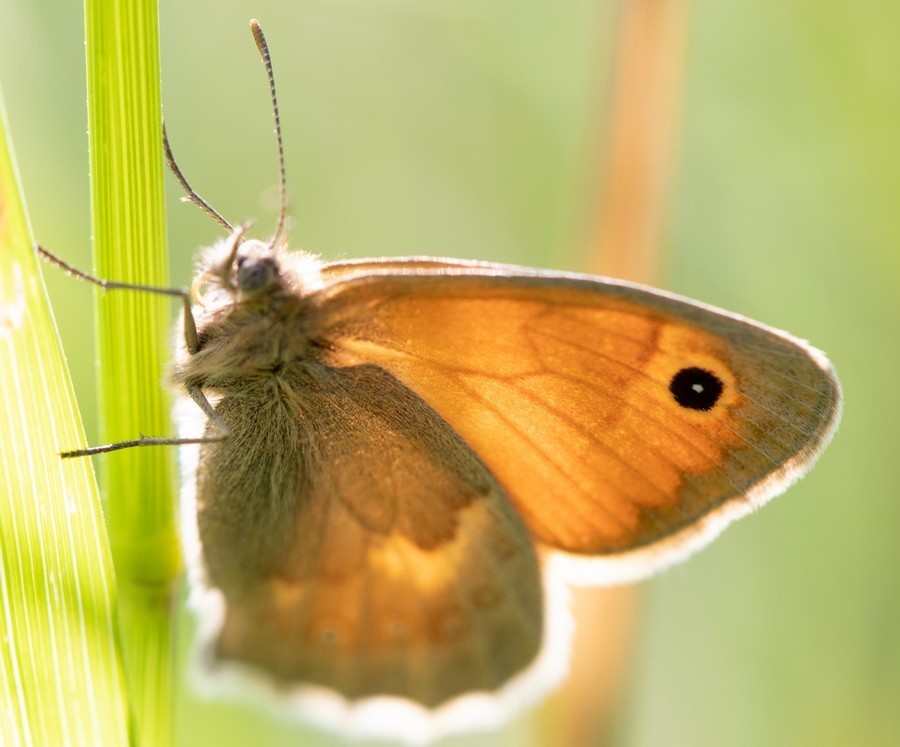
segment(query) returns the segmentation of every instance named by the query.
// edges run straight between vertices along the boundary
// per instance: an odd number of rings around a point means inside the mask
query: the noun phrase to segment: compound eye
[[[276,276],[276,267],[270,258],[253,259],[243,256],[237,258],[237,284],[240,291],[250,294],[254,294],[267,289],[273,284]]]

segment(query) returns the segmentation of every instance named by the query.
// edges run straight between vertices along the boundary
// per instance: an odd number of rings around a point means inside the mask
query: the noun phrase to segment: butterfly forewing
[[[806,469],[833,431],[839,411],[839,387],[824,357],[804,343],[739,317],[639,286],[578,276],[553,275],[482,264],[441,266],[429,259],[427,264],[407,263],[407,272],[378,272],[376,263],[361,264],[355,277],[343,264],[335,282],[320,292],[324,331],[335,365],[376,364],[391,372],[430,405],[464,438],[499,480],[535,537],[553,547],[577,554],[617,556],[645,547],[654,556],[645,569],[650,571],[684,549],[680,540],[712,516],[721,522],[745,513]]]

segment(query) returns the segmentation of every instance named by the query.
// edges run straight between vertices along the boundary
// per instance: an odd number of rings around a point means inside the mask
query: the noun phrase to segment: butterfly
[[[641,579],[704,545],[727,525],[785,489],[810,468],[838,426],[841,388],[825,354],[794,337],[731,313],[658,290],[622,281],[481,262],[421,257],[328,262],[302,251],[290,251],[280,235],[284,219],[284,175],[280,128],[276,126],[282,169],[282,210],[273,239],[259,242],[227,222],[190,188],[165,143],[170,165],[192,200],[229,229],[229,237],[204,252],[186,311],[171,380],[206,419],[202,437],[147,439],[77,453],[153,443],[195,443],[196,527],[206,587],[218,610],[205,635],[209,663],[251,674],[277,690],[364,704],[386,699],[425,712],[512,688],[551,648],[548,615],[555,606],[551,565],[567,578],[603,584]],[[267,69],[278,124],[270,57],[258,25],[252,27]]]
[[[224,597],[226,608],[216,655],[252,664],[280,681],[322,685],[350,699],[393,694],[433,708],[467,692],[496,690],[535,659],[543,641],[542,554],[563,552],[575,571],[601,582],[641,579],[704,544],[732,520],[753,510],[806,472],[832,434],[839,414],[840,388],[825,356],[799,340],[729,313],[631,283],[485,263],[421,258],[323,262],[311,255],[234,237],[206,253],[204,306],[194,309],[200,346],[179,353],[173,380],[188,390],[213,391],[219,398],[206,430],[210,439],[223,429],[230,437],[203,444],[196,483],[199,534],[209,581]]]

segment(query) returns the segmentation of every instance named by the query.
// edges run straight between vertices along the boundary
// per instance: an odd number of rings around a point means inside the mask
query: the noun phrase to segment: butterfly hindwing
[[[227,612],[215,648],[218,657],[257,665],[285,683],[328,687],[350,698],[398,694],[432,707],[464,692],[495,690],[535,658],[542,639],[542,592],[537,560],[525,527],[484,465],[435,412],[384,369],[366,365],[337,369],[309,363],[279,377],[279,392],[249,390],[217,402],[217,414],[241,437],[204,446],[198,491],[198,521],[209,582],[225,596]],[[257,485],[241,485],[241,506],[218,498],[234,492],[233,482],[243,478],[247,453],[264,454],[265,468],[256,465],[253,473],[271,476]],[[258,515],[270,517],[261,532]],[[255,521],[247,521],[248,511],[257,511]]]

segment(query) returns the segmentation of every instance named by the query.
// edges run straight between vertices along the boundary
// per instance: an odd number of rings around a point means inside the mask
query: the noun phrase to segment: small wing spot
[[[708,370],[696,367],[688,367],[680,370],[672,378],[669,385],[669,389],[675,400],[679,405],[688,409],[703,411],[710,411],[719,400],[724,390],[724,384],[715,374]]]
[[[476,589],[473,595],[473,600],[477,608],[484,609],[494,606],[499,601],[501,596],[499,591],[496,587],[489,585],[483,585]]]
[[[400,643],[405,642],[409,637],[409,626],[403,620],[395,619],[389,622],[386,627],[387,637],[390,642]]]
[[[433,634],[435,640],[442,642],[452,642],[461,638],[466,632],[468,625],[465,615],[460,609],[451,609],[441,614],[434,622]]]
[[[518,555],[519,549],[515,543],[508,537],[502,535],[493,540],[493,554],[498,560],[505,561],[511,560]]]
[[[346,645],[347,641],[345,636],[346,628],[341,621],[333,618],[329,618],[312,623],[308,629],[306,639],[314,646],[321,645],[331,649],[337,648],[342,645]]]
[[[339,641],[339,635],[337,630],[333,628],[327,627],[320,632],[320,637],[323,644],[330,647],[335,646]]]

